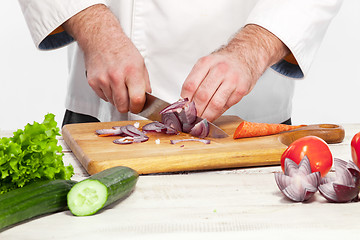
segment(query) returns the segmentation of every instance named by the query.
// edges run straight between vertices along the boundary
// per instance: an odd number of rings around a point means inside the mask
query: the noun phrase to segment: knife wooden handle
[[[280,134],[279,139],[282,143],[288,146],[289,145],[296,140],[302,137],[309,136],[316,136],[321,138],[326,142],[330,144],[333,143],[338,143],[342,142],[345,136],[345,132],[342,126],[334,124],[313,124],[315,125],[310,125],[306,126],[290,131]]]

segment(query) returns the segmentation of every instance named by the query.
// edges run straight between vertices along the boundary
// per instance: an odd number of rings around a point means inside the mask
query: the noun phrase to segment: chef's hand
[[[63,24],[64,29],[77,40],[78,44],[84,53],[86,72],[88,83],[100,98],[113,104],[117,108],[119,112],[125,113],[129,111],[136,113],[141,111],[145,102],[145,92],[151,92],[151,90],[148,73],[144,63],[144,59],[131,41],[124,33],[117,19],[105,5],[98,4],[88,8],[78,13]]]
[[[198,112],[198,116],[205,118],[211,122],[223,114],[229,108],[237,103],[246,95],[251,91],[260,77],[268,67],[274,64],[290,53],[289,49],[274,35],[262,27],[255,25],[247,25],[237,33],[233,39],[225,46],[209,55],[202,58],[197,62],[183,84],[181,95],[184,99],[186,97],[194,101]]]

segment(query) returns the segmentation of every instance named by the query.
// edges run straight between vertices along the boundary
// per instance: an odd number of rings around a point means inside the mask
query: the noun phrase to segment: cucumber
[[[40,181],[26,185],[24,187],[16,189],[0,195],[0,230],[4,228],[23,221],[43,214],[56,212],[61,210],[65,210],[67,206],[67,195],[71,188],[77,182],[69,180],[48,180],[44,181]]]
[[[116,201],[126,197],[134,190],[138,177],[138,173],[134,170],[127,167],[119,166],[117,167],[113,167],[102,171],[91,176],[87,179],[75,184],[69,192],[67,198],[67,203],[70,210],[75,216],[86,216],[94,214],[103,208]]]

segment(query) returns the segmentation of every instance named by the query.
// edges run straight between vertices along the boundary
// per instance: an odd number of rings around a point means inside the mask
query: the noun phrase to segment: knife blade
[[[161,121],[161,117],[160,112],[162,110],[166,107],[170,105],[171,104],[155,96],[148,93],[146,93],[146,101],[142,111],[137,114],[153,121]],[[208,121],[209,127],[209,133],[208,137],[217,138],[225,138],[229,136],[228,134],[218,127],[212,123]],[[196,123],[197,123],[203,120],[202,118],[198,117],[197,116]]]

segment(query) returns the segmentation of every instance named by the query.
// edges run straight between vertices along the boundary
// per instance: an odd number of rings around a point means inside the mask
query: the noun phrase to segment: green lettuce
[[[45,116],[43,123],[39,123],[27,124],[24,129],[20,129],[13,133],[13,137],[6,137],[0,138],[0,194],[7,192],[14,189],[22,187],[27,184],[41,180],[49,180],[62,179],[69,180],[74,174],[72,165],[64,166],[62,148],[58,143],[56,136],[60,135],[54,115],[50,113]]]

